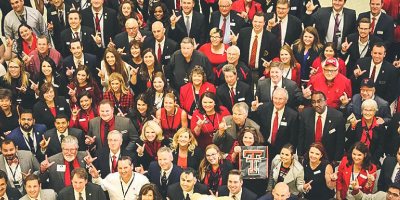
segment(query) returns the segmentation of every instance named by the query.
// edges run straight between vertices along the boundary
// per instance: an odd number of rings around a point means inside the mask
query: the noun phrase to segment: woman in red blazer
[[[189,76],[189,83],[188,83],[181,87],[180,94],[180,102],[181,108],[185,110],[188,115],[188,119],[190,120],[194,111],[194,110],[198,109],[199,101],[200,98],[204,92],[209,91],[214,93],[215,94],[216,93],[216,89],[214,85],[208,82],[206,82],[206,75],[204,70],[203,67],[199,66],[195,66],[192,70]]]
[[[372,158],[369,152],[368,148],[364,143],[360,142],[356,142],[352,147],[347,153],[347,157],[344,157],[341,162],[338,169],[338,178],[336,182],[336,188],[337,192],[336,197],[338,199],[345,199],[349,196],[352,196],[351,192],[357,181],[361,189],[361,191],[366,194],[372,193],[376,176],[377,169],[375,165],[371,163]]]
[[[324,45],[319,57],[315,59],[311,67],[312,67],[312,69],[310,73],[310,78],[314,75],[318,73],[322,73],[322,66],[324,66],[325,60],[327,60],[329,58],[336,58],[339,62],[339,73],[344,74],[342,75],[346,76],[347,68],[345,63],[342,59],[337,56],[336,57],[336,52],[334,46],[335,45],[331,42],[328,42]]]
[[[240,15],[242,18],[243,16],[247,23],[247,20],[245,19],[250,19],[250,23],[252,21],[253,17],[256,12],[262,12],[261,5],[261,4],[253,0],[237,0],[232,4],[232,8],[230,9],[237,11]]]
[[[282,62],[284,65],[284,70],[283,77],[291,80],[297,83],[298,87],[300,87],[300,80],[301,74],[300,76],[301,70],[301,66],[296,60],[294,56],[293,51],[288,45],[285,45],[281,47],[280,52],[280,56],[276,58],[273,59],[273,62]],[[264,64],[263,64],[265,68],[264,73],[265,78],[270,78],[270,72],[269,64],[265,62]]]

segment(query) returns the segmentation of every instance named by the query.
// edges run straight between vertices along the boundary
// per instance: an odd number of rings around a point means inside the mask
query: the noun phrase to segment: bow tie
[[[15,160],[7,160],[8,165],[12,165],[13,163],[18,164],[19,161],[18,158],[13,159]]]

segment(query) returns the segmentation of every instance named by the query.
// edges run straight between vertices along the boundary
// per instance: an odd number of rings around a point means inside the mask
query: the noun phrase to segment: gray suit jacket
[[[382,191],[380,191],[374,194],[366,194],[362,193],[361,189],[360,191],[357,195],[353,195],[353,197],[357,200],[379,200],[386,199],[386,197],[387,193]]]
[[[122,117],[118,116],[115,116],[115,130],[116,130],[120,131],[123,135],[123,143],[121,147],[125,148],[129,151],[132,151],[136,141],[138,138],[138,134],[133,124],[129,118]],[[96,142],[95,140],[96,149],[102,149],[101,134],[101,117],[97,117],[89,121],[89,131],[88,135],[92,137],[96,135]]]
[[[17,156],[19,160],[19,163],[21,168],[21,172],[28,173],[28,172],[30,169],[32,174],[33,173],[38,174],[40,169],[40,165],[38,161],[34,155],[29,151],[22,150],[18,150],[17,152]],[[7,173],[6,167],[7,163],[5,163],[5,160],[3,154],[1,154],[0,157],[0,170],[1,170]],[[8,187],[11,187],[10,183],[8,181]]]
[[[42,189],[40,192],[40,196],[41,200],[56,200],[57,196],[57,194],[53,191],[55,190],[49,189]],[[26,195],[19,199],[20,200],[30,200],[29,196],[26,193]]]
[[[61,152],[57,154],[52,156],[48,158],[49,162],[55,162],[53,165],[48,168],[45,172],[40,174],[40,179],[43,180],[47,180],[49,177],[49,187],[55,191],[55,192],[59,192],[61,189],[65,187],[65,172],[58,172],[57,170],[57,166],[60,165],[64,165],[64,158]],[[78,161],[81,168],[85,168],[86,164],[85,160],[84,162],[84,158],[87,154],[86,152],[82,151],[78,151],[77,156]]]
[[[230,116],[226,116],[223,118],[225,121],[227,126],[232,126],[226,130],[221,137],[218,130],[214,133],[213,139],[213,143],[219,147],[221,151],[225,153],[229,153],[231,149],[233,144],[237,139],[237,132],[236,134],[237,127],[232,118],[232,115],[228,115]],[[248,118],[247,118],[244,126],[247,127],[247,126],[252,127],[258,130],[260,128],[258,124],[252,120]]]

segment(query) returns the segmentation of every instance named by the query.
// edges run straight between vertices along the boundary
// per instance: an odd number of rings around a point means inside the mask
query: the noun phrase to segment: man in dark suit
[[[19,200],[22,196],[20,192],[16,189],[14,188],[8,187],[7,182],[8,184],[8,179],[7,175],[4,171],[0,170],[0,198],[11,200]]]
[[[396,156],[390,156],[386,157],[384,161],[382,166],[381,171],[378,182],[378,190],[381,191],[387,191],[387,188],[388,190],[390,184],[395,183],[399,183],[400,181],[400,149],[398,146]]]
[[[193,38],[200,46],[206,43],[206,32],[207,28],[205,24],[205,17],[198,12],[193,10],[195,4],[194,0],[181,0],[182,12],[180,16],[172,15],[171,18],[171,24],[169,32],[168,37],[174,40],[179,44],[183,38],[188,37]],[[179,13],[174,13],[177,14]]]
[[[59,1],[54,1],[53,3],[47,11],[47,21],[49,25],[47,27],[53,40],[53,44],[54,44],[56,49],[58,52],[62,52],[62,44],[60,39],[60,35],[62,31],[66,28],[69,28],[68,17],[68,12],[70,11],[71,7],[70,5],[64,4],[64,0],[57,0]]]
[[[209,30],[216,27],[224,31],[224,34],[223,43],[227,44],[231,44],[230,35],[231,37],[231,31],[236,35],[245,24],[245,22],[243,18],[239,16],[237,11],[231,9],[232,1],[226,0],[220,0],[219,3],[219,11],[216,11],[211,14],[211,18],[209,26]]]
[[[81,26],[82,16],[77,10],[73,10],[68,13],[68,19],[69,27],[63,30],[57,37],[60,37],[60,44],[63,48],[59,51],[62,55],[64,59],[67,56],[71,55],[70,46],[71,40],[77,38],[82,44],[84,53],[89,53],[96,54],[100,49],[101,44],[96,44],[95,40],[93,39],[91,35],[95,35],[94,29],[86,26]]]
[[[298,138],[297,135],[299,126],[298,115],[296,111],[286,105],[288,96],[288,92],[283,88],[277,88],[273,93],[272,103],[270,102],[260,105],[260,103],[256,101],[253,101],[252,106],[252,110],[257,113],[252,113],[251,118],[255,120],[260,126],[260,130],[265,140],[265,143],[270,143],[275,148],[270,150],[269,155],[273,157],[280,152],[281,149],[284,144],[289,143],[293,144],[296,148]]]
[[[151,162],[147,173],[145,174],[148,178],[150,182],[154,183],[157,187],[159,191],[164,198],[167,196],[167,188],[171,185],[175,183],[179,183],[180,176],[182,172],[182,168],[179,167],[172,163],[173,158],[172,151],[169,147],[164,146],[159,149],[157,153],[158,161]]]
[[[371,29],[370,34],[380,38],[384,41],[387,48],[389,48],[392,42],[393,42],[394,32],[394,22],[393,18],[385,13],[382,12],[383,2],[383,0],[370,0],[370,12],[359,13],[358,20],[365,18],[372,20]]]
[[[196,171],[192,168],[189,167],[184,169],[183,170],[180,176],[180,181],[179,183],[175,183],[169,186],[167,192],[167,197],[171,200],[190,200],[191,198],[194,193],[205,194],[209,194],[208,187],[208,186],[201,183],[197,182],[197,175]]]
[[[288,185],[284,182],[279,182],[281,183],[276,184],[274,190],[273,188],[272,194],[267,194],[257,199],[260,200],[276,200],[281,199],[293,200],[297,200],[298,198],[297,196],[290,193]]]
[[[131,121],[129,118],[122,117],[118,116],[114,116],[114,108],[113,103],[109,100],[105,99],[100,102],[99,107],[99,116],[89,121],[89,130],[87,138],[85,141],[85,143],[92,146],[90,149],[100,150],[100,149],[108,147],[108,143],[107,136],[109,131],[116,130],[120,131],[123,135],[123,139],[122,148],[126,148],[126,150],[131,151],[135,144],[135,142],[138,138],[138,134]]]
[[[278,0],[276,8],[277,8],[276,13],[266,13],[266,19],[268,22],[267,26],[267,30],[274,34],[278,38],[278,42],[281,47],[286,44],[292,45],[297,38],[301,35],[302,29],[302,22],[296,17],[290,14],[288,14],[290,9],[290,1],[286,0]]]
[[[114,44],[116,49],[124,49],[123,53],[130,54],[130,52],[129,45],[132,40],[136,40],[143,43],[145,36],[147,36],[151,35],[150,31],[147,31],[139,30],[139,28],[137,20],[133,18],[129,18],[125,23],[126,32],[124,32],[117,34],[113,40],[114,41],[109,43]]]
[[[19,124],[21,125],[12,131],[7,135],[7,139],[11,139],[14,140],[14,145],[18,146],[19,150],[25,150],[30,151],[36,156],[38,156],[38,160],[41,160],[39,155],[41,154],[40,145],[41,140],[42,142],[42,136],[46,130],[46,126],[42,124],[35,124],[35,119],[33,119],[32,110],[22,110],[20,113]]]
[[[386,48],[384,43],[379,42],[375,43],[371,52],[372,58],[368,57],[362,58],[357,61],[357,67],[354,71],[353,75],[351,76],[351,80],[353,88],[354,93],[358,93],[360,90],[361,80],[366,78],[370,78],[374,81],[374,85],[376,90],[375,94],[387,101],[390,105],[398,96],[396,91],[398,74],[397,69],[390,63],[384,60],[386,53]]]
[[[397,155],[398,148],[400,145],[400,113],[395,113],[392,118],[388,126],[386,135],[385,148],[385,152],[386,156],[393,156],[393,157]]]
[[[314,25],[318,32],[321,43],[332,42],[337,43],[337,49],[341,48],[341,44],[349,34],[354,33],[356,29],[356,13],[353,9],[343,8],[347,0],[332,0],[332,7],[327,7],[321,8],[313,14],[312,13],[316,6],[312,5],[307,7],[306,15],[303,18],[304,27],[312,26]]]
[[[270,69],[271,77],[263,80],[258,81],[258,84],[256,92],[256,98],[258,98],[258,101],[263,103],[268,102],[272,102],[272,94],[275,89],[279,87],[287,90],[289,97],[286,105],[294,110],[297,110],[297,108],[304,100],[301,90],[297,87],[297,83],[289,79],[283,78],[283,73],[284,67],[281,62],[273,62],[269,65]]]
[[[63,138],[69,135],[73,136],[77,138],[79,142],[79,151],[84,151],[86,150],[86,146],[84,140],[84,136],[82,132],[82,130],[75,128],[69,128],[69,121],[67,120],[67,116],[64,114],[60,114],[56,116],[55,121],[55,128],[49,130],[44,133],[44,136],[47,142],[48,140],[47,146],[42,146],[42,151],[44,151],[48,157],[50,157],[54,155],[62,152],[61,144]]]
[[[225,83],[218,87],[217,90],[216,94],[217,94],[223,106],[224,105],[232,114],[232,108],[236,103],[243,102],[250,106],[250,105],[252,98],[252,94],[250,88],[250,86],[245,83],[241,81],[238,81],[238,74],[235,66],[230,64],[226,64],[222,70],[225,78]]]
[[[158,21],[157,21],[152,24],[152,28],[153,36],[147,37],[145,39],[143,44],[144,48],[142,49],[146,49],[149,48],[154,49],[154,50],[158,63],[162,65],[167,65],[172,55],[175,51],[179,49],[179,45],[173,40],[166,37],[165,36],[165,31],[166,31],[162,23]]]
[[[225,62],[221,64],[217,67],[217,75],[215,81],[215,86],[219,86],[225,83],[225,77],[223,73],[222,72],[223,68],[226,64],[230,64],[234,66],[236,69],[238,81],[246,82],[245,83],[249,86],[252,82],[250,70],[247,66],[246,64],[241,61],[239,61],[240,55],[240,49],[236,46],[234,45],[229,47],[226,52],[227,56],[227,62]]]
[[[317,141],[321,142],[324,146],[326,150],[328,157],[331,161],[340,161],[343,156],[345,137],[344,138],[345,128],[345,122],[343,118],[343,114],[339,111],[327,106],[327,102],[325,94],[321,92],[316,92],[311,96],[311,101],[312,107],[305,108],[300,115],[300,125],[299,132],[297,154],[300,155],[304,155],[304,154],[312,143]]]
[[[227,185],[222,186],[218,187],[218,196],[228,196],[234,199],[241,200],[255,200],[257,199],[257,195],[251,191],[246,188],[242,187],[243,183],[242,175],[240,171],[236,169],[234,169],[229,172]]]
[[[88,174],[84,168],[77,168],[73,170],[72,170],[71,174],[72,180],[72,185],[65,187],[60,191],[59,192],[58,200],[70,200],[83,199],[84,196],[86,200],[106,200],[106,198],[105,194],[102,189],[101,186],[88,182]],[[75,195],[79,195],[80,196],[75,196]]]
[[[263,63],[263,59],[269,61],[278,56],[279,48],[276,48],[278,45],[277,37],[273,34],[267,31],[264,31],[265,17],[263,13],[256,13],[253,18],[252,23],[253,27],[247,27],[240,30],[239,37],[231,36],[232,44],[236,44],[236,38],[237,40],[237,45],[241,50],[241,61],[248,64],[249,67],[252,71],[252,79],[253,83],[251,85],[252,91],[254,91],[254,84],[256,84],[258,79],[262,76],[264,70]]]
[[[350,77],[356,67],[356,63],[358,59],[366,57],[371,57],[371,52],[372,48],[376,42],[382,42],[382,39],[374,35],[370,35],[371,29],[371,24],[369,18],[361,18],[358,23],[358,32],[350,34],[345,40],[342,44],[341,53],[340,51],[340,56],[343,60],[347,60],[349,55],[349,60],[346,66],[347,72],[347,77]]]

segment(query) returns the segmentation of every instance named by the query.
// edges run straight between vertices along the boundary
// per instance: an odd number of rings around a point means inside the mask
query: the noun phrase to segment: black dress
[[[329,200],[329,199],[334,197],[335,193],[334,194],[334,190],[331,190],[327,187],[325,177],[325,171],[327,164],[325,164],[321,163],[316,169],[312,170],[308,161],[306,162],[305,160],[304,169],[304,181],[307,183],[312,180],[314,181],[311,184],[312,189],[307,193],[305,194],[305,198],[309,200]]]
[[[19,117],[17,108],[14,106],[12,106],[11,109],[12,115],[9,117],[7,117],[2,109],[0,109],[0,136],[3,136],[4,138],[4,132],[11,131],[18,127],[19,125],[18,121]],[[21,107],[18,108],[21,109]]]

